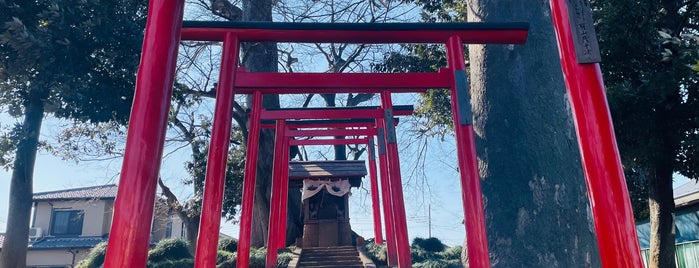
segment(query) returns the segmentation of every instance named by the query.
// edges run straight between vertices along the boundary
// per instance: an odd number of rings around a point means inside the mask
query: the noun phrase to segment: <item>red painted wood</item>
[[[391,198],[391,189],[389,181],[389,176],[388,157],[386,153],[386,140],[385,136],[377,136],[379,164],[381,199],[384,210],[385,231],[386,235],[385,239],[386,241],[387,262],[389,266],[397,265],[397,257],[394,219],[393,204]],[[376,119],[377,128],[385,130],[384,120],[381,118]]]
[[[291,137],[321,137],[326,136],[330,137],[335,136],[368,136],[377,134],[375,129],[325,129],[323,130],[287,130],[284,136]]]
[[[386,152],[388,157],[389,177],[389,184],[391,188],[391,198],[393,205],[394,227],[396,242],[396,249],[398,256],[398,263],[399,267],[411,267],[411,261],[410,244],[408,236],[405,207],[403,196],[399,157],[398,152],[397,143],[393,142],[387,142],[386,146]],[[382,108],[386,109],[392,109],[391,93],[388,90],[381,93]],[[389,137],[390,133],[387,133],[387,141]]]
[[[272,119],[337,119],[360,118],[375,118],[383,116],[383,112],[377,109],[365,110],[338,110],[328,109],[326,110],[321,110],[312,112],[301,110],[263,110],[262,112],[261,119],[265,120]]]
[[[255,188],[257,169],[258,149],[260,130],[260,118],[262,102],[262,93],[256,92],[253,96],[250,119],[250,124],[246,152],[246,158],[243,191],[243,198],[241,206],[241,216],[236,267],[241,268],[247,268],[249,265],[249,259],[252,222]]]
[[[277,190],[281,196],[281,205],[280,218],[278,226],[279,237],[278,241],[277,248],[282,248],[286,247],[286,238],[288,206],[289,176],[289,138],[285,137],[282,141],[282,153],[280,158],[281,162],[279,166],[279,174],[278,176],[282,178],[281,182],[281,188]],[[278,171],[274,171],[275,173]]]
[[[486,232],[484,211],[475,144],[474,134],[472,125],[461,125],[460,109],[470,109],[470,107],[459,107],[457,100],[460,98],[467,98],[467,96],[459,96],[456,87],[455,77],[452,83],[451,94],[453,119],[456,138],[457,151],[462,197],[462,202],[464,210],[464,219],[466,231],[466,238],[469,245],[467,249],[469,266],[475,268],[483,268],[490,267],[488,248],[488,244]],[[463,44],[458,36],[452,36],[447,43],[447,58],[449,66],[452,71],[465,70],[465,63],[463,49]]]
[[[527,38],[527,29],[480,29],[446,30],[439,31],[433,30],[391,30],[379,31],[355,30],[311,30],[256,29],[213,28],[184,28],[182,32],[182,40],[221,41],[226,33],[235,33],[241,41],[260,42],[324,43],[370,43],[374,44],[387,43],[444,43],[449,36],[459,35],[465,43],[476,44],[522,44]]]
[[[364,144],[368,143],[365,137],[364,139],[324,139],[302,140],[291,140],[289,145],[345,145]]]
[[[450,84],[450,73],[443,71],[432,73],[281,73],[259,72],[240,72],[235,83],[236,89],[245,95],[259,89],[265,94],[335,93],[379,93],[384,89],[390,89],[394,92],[423,92],[428,89],[448,88]]]
[[[343,129],[362,128],[373,128],[374,122],[367,123],[363,122],[357,123],[323,123],[317,124],[319,123],[309,124],[291,124],[297,121],[287,121],[288,128],[292,130],[301,130],[309,128],[315,129],[318,128],[335,129],[339,128]],[[276,126],[273,124],[267,124],[263,123],[261,128],[273,128]],[[393,124],[397,126],[397,123]]]
[[[592,209],[602,267],[643,267],[632,210],[617,146],[601,73],[598,64],[578,64],[568,14],[568,8],[565,0],[551,0],[552,15],[561,57],[561,63],[572,109],[580,148],[582,162]]]
[[[380,198],[376,164],[375,148],[373,142],[370,142],[367,147],[367,149],[369,152],[369,159],[368,163],[369,167],[369,172],[370,188],[372,204],[374,235],[374,241],[376,245],[383,244],[383,239],[381,227],[382,227],[381,220],[381,204],[378,199]],[[373,136],[369,138],[373,140]]]
[[[173,85],[184,3],[184,0],[152,0],[149,4],[149,12],[145,30],[141,59],[136,81],[136,87],[129,125],[124,157],[112,222],[105,261],[105,267],[145,267],[147,262],[147,253],[150,242],[150,234],[157,183],[161,160]]]
[[[288,160],[287,163],[283,163],[284,155],[284,132],[286,125],[284,120],[278,120],[276,129],[275,138],[273,175],[273,180],[271,188],[271,193],[278,193],[271,195],[270,206],[270,217],[268,227],[268,231],[266,263],[266,267],[270,268],[276,266],[278,244],[280,244],[279,239],[283,239],[284,234],[280,234],[279,223],[281,221],[282,211],[282,194],[278,194],[282,189],[284,181],[288,181],[288,179],[281,176],[282,165],[288,165]]]
[[[212,134],[208,156],[205,182],[195,259],[195,268],[215,267],[219,233],[211,230],[219,230],[220,226],[223,197],[226,178],[226,169],[232,121],[234,93],[233,82],[236,76],[235,71],[238,64],[240,42],[231,34],[224,38],[220,76],[216,94],[216,100]]]
[[[376,108],[358,109],[335,109],[330,108],[326,109],[302,110],[293,109],[287,110],[282,109],[280,110],[262,110],[261,118],[262,120],[295,119],[348,119],[371,118],[382,118],[384,115],[382,110]],[[394,116],[403,116],[412,115],[412,110],[394,110]]]

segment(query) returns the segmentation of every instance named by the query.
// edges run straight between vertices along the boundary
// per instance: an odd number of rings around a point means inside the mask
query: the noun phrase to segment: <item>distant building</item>
[[[699,184],[692,181],[674,189],[675,215],[675,229],[676,255],[677,267],[699,267]],[[637,232],[645,266],[647,266],[650,243],[650,224],[648,220],[637,223]]]
[[[91,248],[101,242],[106,241],[110,231],[115,197],[117,192],[117,185],[111,184],[96,186],[38,193],[33,194],[33,211],[27,260],[27,267],[72,267],[85,257]],[[187,237],[180,218],[170,213],[165,205],[156,205],[155,214],[151,230],[151,239],[153,243],[165,238],[182,238]]]

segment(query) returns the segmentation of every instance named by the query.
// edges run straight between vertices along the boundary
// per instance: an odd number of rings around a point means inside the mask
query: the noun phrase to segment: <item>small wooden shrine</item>
[[[351,187],[360,187],[361,179],[368,174],[364,161],[308,161],[290,162],[289,179],[290,179],[289,188],[301,188],[302,192],[303,214],[303,237],[297,241],[297,246],[306,247],[348,246],[353,244],[351,226],[350,228],[348,199]]]

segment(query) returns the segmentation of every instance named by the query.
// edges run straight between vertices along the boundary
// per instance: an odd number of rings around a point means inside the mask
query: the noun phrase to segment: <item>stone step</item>
[[[305,253],[304,251],[303,256],[314,257],[318,256],[319,257],[329,257],[334,256],[343,257],[350,256],[357,257],[360,255],[356,252],[350,253],[330,254],[326,254],[310,253]]]
[[[353,246],[339,246],[337,247],[312,247],[304,248],[304,252],[305,250],[312,251],[356,251],[356,248]]]
[[[300,268],[309,267],[361,267],[365,266],[361,263],[299,263],[296,267]]]
[[[303,248],[305,249],[355,249],[355,246],[349,245],[346,245],[342,246],[324,246],[308,247]]]
[[[333,260],[358,260],[360,259],[357,253],[353,255],[334,255],[330,256],[326,255],[305,255],[303,256],[303,260],[309,260],[307,261],[314,260],[322,260],[327,259],[331,256]]]
[[[354,246],[343,246],[341,247],[325,247],[303,248],[297,267],[323,268],[338,267],[342,267],[355,268],[364,267],[358,252]]]
[[[304,254],[305,253],[314,254],[326,254],[345,253],[353,252],[355,253],[357,252],[356,249],[340,249],[336,250],[326,249],[319,250],[315,249],[303,249]]]
[[[327,259],[325,260],[320,260],[310,261],[302,260],[299,264],[313,265],[332,264],[346,264],[350,265],[355,264],[361,264],[361,260],[357,259],[358,260],[343,260]]]
[[[298,268],[333,268],[337,267],[350,268],[364,268],[364,265],[362,264],[350,265],[344,264],[336,265],[332,264],[316,265],[311,266],[299,264]]]

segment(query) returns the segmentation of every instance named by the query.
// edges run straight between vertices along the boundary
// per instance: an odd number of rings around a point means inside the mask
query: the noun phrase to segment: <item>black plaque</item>
[[[395,144],[397,142],[396,133],[395,127],[393,123],[393,116],[392,109],[386,109],[384,110],[385,114],[385,119],[384,121],[386,129],[386,133],[387,143],[391,144]]]
[[[578,63],[597,63],[601,61],[598,42],[595,31],[591,11],[590,0],[567,0],[569,17]]]
[[[454,70],[454,76],[456,89],[457,103],[458,107],[457,108],[459,115],[459,120],[461,125],[472,125],[473,115],[471,106],[470,97],[468,86],[468,78],[464,70]]]
[[[377,131],[378,149],[379,155],[385,155],[386,153],[386,147],[385,140],[384,129],[382,128],[378,128]]]

